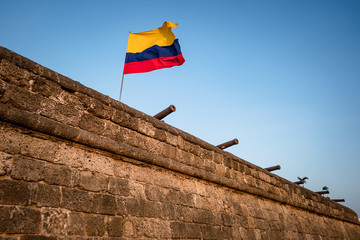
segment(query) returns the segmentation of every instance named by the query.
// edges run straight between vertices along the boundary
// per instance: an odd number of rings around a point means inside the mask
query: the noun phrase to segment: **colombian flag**
[[[129,38],[123,74],[140,73],[147,72],[159,69],[182,65],[185,61],[182,55],[179,43],[172,31],[178,24],[170,22],[164,22],[162,27],[149,31],[138,33],[130,33]]]

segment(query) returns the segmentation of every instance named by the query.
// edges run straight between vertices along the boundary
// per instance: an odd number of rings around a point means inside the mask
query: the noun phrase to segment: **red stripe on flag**
[[[133,62],[125,63],[124,70],[123,74],[140,73],[148,72],[151,71],[164,68],[170,68],[170,67],[182,65],[185,61],[181,53],[179,55],[172,57],[161,57],[154,59],[141,61],[137,62]]]

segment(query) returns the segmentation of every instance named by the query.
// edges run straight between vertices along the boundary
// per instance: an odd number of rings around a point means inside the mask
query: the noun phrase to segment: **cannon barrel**
[[[239,143],[238,138],[237,140],[236,138],[232,140],[218,145],[215,147],[217,147],[223,150],[224,149],[237,144]]]
[[[329,194],[329,191],[328,190],[324,190],[322,191],[318,191],[315,193],[322,194]]]
[[[264,168],[264,170],[266,170],[270,172],[276,170],[280,170],[281,169],[280,165],[275,165],[277,166],[267,167],[269,168]]]
[[[162,111],[155,115],[154,114],[154,118],[156,118],[160,120],[164,118],[173,112],[175,112],[176,111],[176,107],[174,105],[170,105],[170,106]]]
[[[345,202],[345,199],[331,199],[332,201],[339,202]]]

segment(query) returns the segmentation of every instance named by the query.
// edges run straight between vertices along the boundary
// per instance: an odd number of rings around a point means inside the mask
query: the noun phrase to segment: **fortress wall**
[[[87,239],[91,236],[95,239],[316,239],[360,239],[360,226],[357,216],[352,210],[264,170],[193,136],[114,100],[4,48],[0,47],[0,221],[0,235],[5,239]]]

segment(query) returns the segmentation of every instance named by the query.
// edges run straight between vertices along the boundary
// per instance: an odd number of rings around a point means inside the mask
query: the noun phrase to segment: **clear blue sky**
[[[228,150],[238,156],[261,167],[267,167],[279,164],[283,168],[275,173],[291,181],[296,181],[298,176],[309,178],[306,188],[317,191],[328,185],[331,198],[346,198],[344,205],[350,207],[360,215],[360,189],[359,185],[360,147],[360,1],[305,0],[301,1],[154,1],[24,0],[0,0],[1,17],[0,26],[0,45],[14,51],[115,99],[119,97],[121,77],[129,31],[140,32],[160,27],[164,21],[172,21],[180,25],[173,31],[179,40],[186,61],[183,66],[146,73],[125,75],[123,103],[152,116],[173,103],[178,111],[165,119],[167,123],[215,145],[237,137],[240,143]]]

